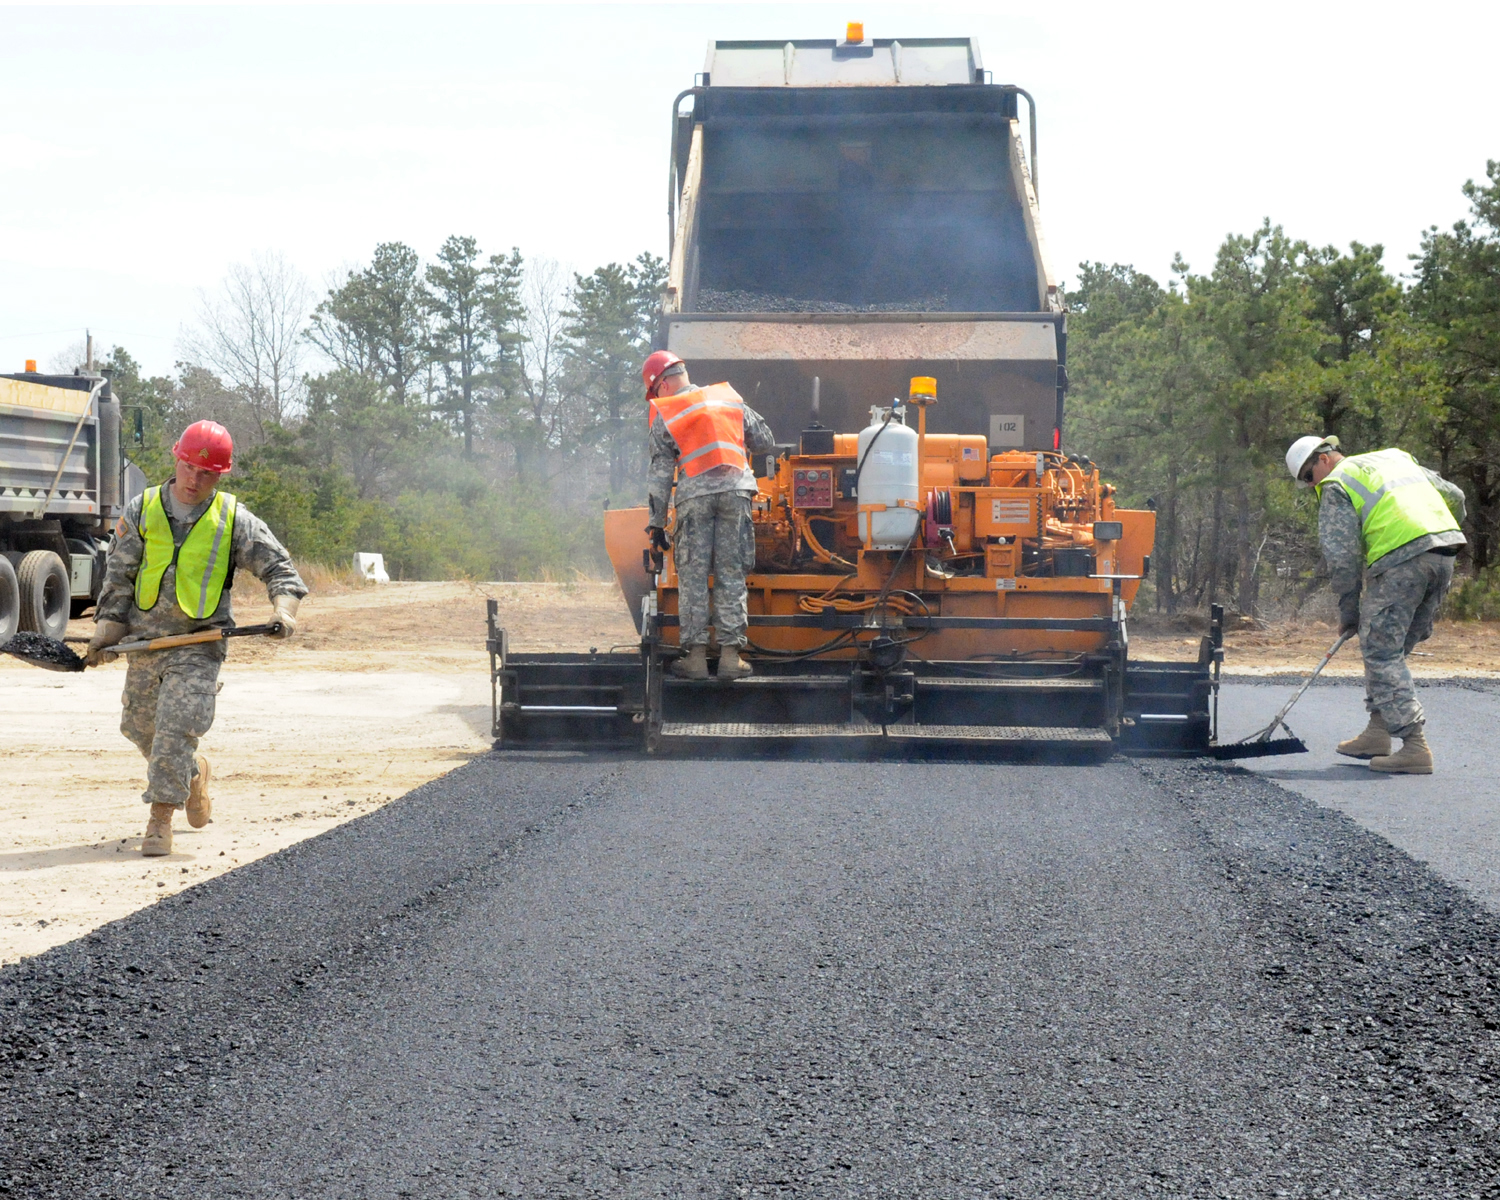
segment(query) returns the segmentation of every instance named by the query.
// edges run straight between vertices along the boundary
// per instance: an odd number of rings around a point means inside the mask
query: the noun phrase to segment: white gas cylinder
[[[911,541],[919,521],[918,434],[897,418],[887,423],[872,410],[872,425],[859,432],[857,444],[857,462],[862,464],[856,484],[858,505],[881,504],[888,506],[882,511],[859,513],[859,535],[867,548],[878,550],[901,550]]]

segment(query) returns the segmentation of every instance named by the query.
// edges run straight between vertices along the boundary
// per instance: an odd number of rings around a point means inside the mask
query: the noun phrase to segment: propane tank
[[[869,550],[902,550],[911,541],[921,518],[916,506],[919,500],[918,434],[904,424],[904,414],[893,407],[890,420],[886,421],[883,409],[873,408],[871,425],[860,432],[857,442],[858,477],[856,484],[858,505],[881,504],[888,506],[882,511],[861,511],[858,518],[860,539]]]

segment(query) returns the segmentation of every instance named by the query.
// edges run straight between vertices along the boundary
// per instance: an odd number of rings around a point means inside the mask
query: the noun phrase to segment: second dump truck
[[[0,375],[0,643],[19,630],[61,637],[71,616],[82,615],[99,597],[111,527],[130,498],[142,491],[145,477],[121,453],[121,409],[106,378],[87,367],[71,374],[44,374],[29,360],[22,371]]]

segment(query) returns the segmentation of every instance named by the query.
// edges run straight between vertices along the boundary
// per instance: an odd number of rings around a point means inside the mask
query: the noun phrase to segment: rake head
[[[1210,746],[1206,752],[1208,756],[1220,760],[1230,760],[1301,753],[1307,753],[1307,747],[1300,738],[1286,737],[1257,741],[1240,742],[1227,745]]]

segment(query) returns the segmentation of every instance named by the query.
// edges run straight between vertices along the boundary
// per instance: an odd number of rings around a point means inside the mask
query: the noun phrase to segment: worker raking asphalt
[[[371,815],[0,973],[0,1193],[32,1197],[409,1196],[1496,1196],[1499,1176],[1497,920],[1376,836],[1264,780],[1218,764],[1109,762],[1100,766],[660,761],[519,755],[481,759]]]

